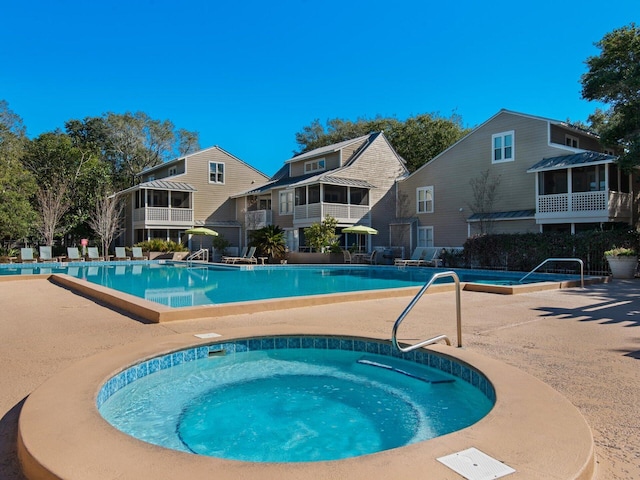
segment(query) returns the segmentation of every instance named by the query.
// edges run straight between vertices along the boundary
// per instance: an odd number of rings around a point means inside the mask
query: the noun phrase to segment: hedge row
[[[445,265],[453,267],[495,269],[529,272],[547,258],[578,258],[584,261],[585,274],[608,274],[609,270],[604,255],[604,251],[617,247],[628,247],[640,252],[640,235],[636,231],[614,230],[610,231],[592,231],[573,234],[565,233],[538,233],[486,235],[470,238],[465,242],[463,252],[448,252],[444,254]],[[547,271],[576,271],[580,267],[569,262],[548,263]]]

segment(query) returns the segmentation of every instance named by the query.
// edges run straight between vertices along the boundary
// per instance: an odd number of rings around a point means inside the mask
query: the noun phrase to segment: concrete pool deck
[[[462,292],[464,350],[502,361],[538,378],[565,396],[585,417],[592,430],[595,443],[598,479],[640,479],[640,439],[638,433],[640,413],[640,378],[637,361],[640,357],[640,325],[639,280],[630,280],[589,286],[585,289],[554,290],[510,296],[500,296],[475,292]],[[163,324],[145,324],[113,311],[42,279],[0,282],[0,335],[3,372],[0,380],[0,479],[22,479],[16,457],[17,421],[24,399],[48,378],[78,361],[118,346],[160,337],[170,340],[178,334],[211,332],[224,333],[266,326],[276,329],[294,326],[331,332],[345,329],[388,338],[395,319],[407,304],[408,297],[370,300],[174,322]],[[416,339],[441,333],[456,337],[452,292],[442,292],[423,299],[401,329],[402,336]],[[506,478],[525,478],[518,473]],[[452,472],[447,478],[462,478]]]

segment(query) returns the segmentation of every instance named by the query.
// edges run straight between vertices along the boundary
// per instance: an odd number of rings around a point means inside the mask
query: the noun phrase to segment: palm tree
[[[283,258],[286,252],[284,233],[284,230],[280,227],[276,225],[270,225],[257,230],[250,232],[250,246],[256,247],[259,255],[275,259],[279,259]]]

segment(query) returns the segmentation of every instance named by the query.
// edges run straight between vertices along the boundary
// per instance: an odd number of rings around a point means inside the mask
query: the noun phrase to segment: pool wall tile
[[[187,362],[208,357],[209,352],[222,350],[229,353],[290,348],[295,349],[313,348],[317,349],[355,351],[401,358],[408,361],[428,366],[453,375],[479,389],[491,402],[496,403],[496,394],[493,385],[481,372],[444,356],[423,350],[416,350],[404,353],[392,348],[391,343],[350,338],[303,336],[301,337],[269,337],[218,343],[187,349],[153,358],[132,366],[113,376],[103,384],[97,394],[96,403],[99,408],[116,392],[130,383],[161,370]]]

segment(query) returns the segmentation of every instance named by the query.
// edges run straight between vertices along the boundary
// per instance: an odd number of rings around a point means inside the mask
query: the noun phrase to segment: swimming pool
[[[102,262],[94,264],[63,264],[14,266],[1,266],[0,275],[14,275],[28,273],[64,274],[173,308],[229,304],[239,302],[333,294],[349,292],[378,291],[422,286],[436,273],[446,269],[416,267],[402,268],[391,266],[338,266],[313,266],[305,265],[230,267],[207,265],[189,266],[183,263],[135,262]],[[494,285],[517,284],[523,273],[468,270],[456,270],[461,282],[479,282]],[[560,275],[536,274],[527,278],[527,283],[576,281],[577,275]],[[448,283],[450,279],[442,279],[436,283]]]
[[[259,462],[302,462],[344,459],[395,448],[434,438],[472,425],[488,413],[496,402],[493,387],[479,371],[438,355],[423,351],[398,356],[388,344],[360,338],[296,336],[243,339],[174,353],[137,364],[107,381],[98,394],[97,404],[103,417],[116,428],[143,441],[180,451],[235,460]]]

